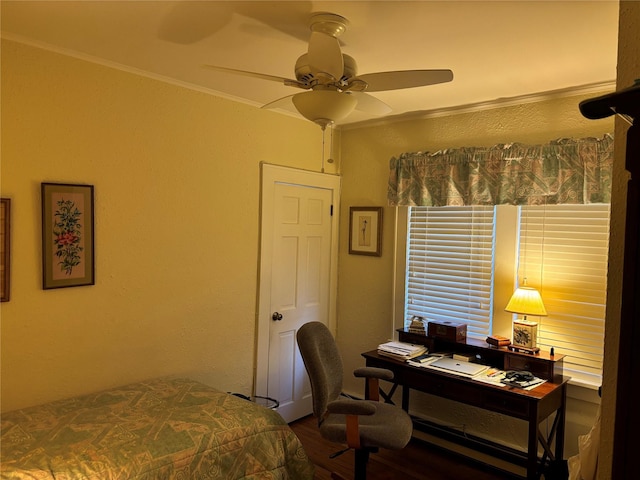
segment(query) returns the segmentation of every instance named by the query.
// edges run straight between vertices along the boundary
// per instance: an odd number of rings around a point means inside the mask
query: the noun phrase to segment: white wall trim
[[[348,130],[400,123],[401,122],[412,121],[456,115],[525,104],[581,95],[586,95],[616,90],[616,83],[614,79],[608,81],[588,84],[549,91],[492,100],[470,104],[436,109],[410,112],[394,116],[387,116],[380,119],[368,120],[338,126],[342,130]]]

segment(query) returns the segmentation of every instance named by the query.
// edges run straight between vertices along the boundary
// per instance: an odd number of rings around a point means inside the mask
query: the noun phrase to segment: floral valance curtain
[[[439,151],[434,153],[406,153],[390,160],[390,171],[388,191],[388,202],[390,206],[446,206],[511,204],[522,205],[610,203],[613,158],[613,137],[607,133],[603,138],[561,139],[543,145],[503,144],[488,147],[469,147]]]

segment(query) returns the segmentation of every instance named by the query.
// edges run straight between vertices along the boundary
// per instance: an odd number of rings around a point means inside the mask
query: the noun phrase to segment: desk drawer
[[[429,382],[425,382],[419,389],[427,393],[435,395],[452,400],[457,401],[476,406],[482,406],[481,398],[479,398],[478,392],[476,386],[468,385],[449,379],[443,378],[432,378]]]
[[[526,399],[497,393],[487,392],[484,396],[484,408],[497,412],[524,419],[528,419],[529,415],[529,401]]]
[[[505,355],[505,370],[516,370],[520,371],[524,370],[530,372],[536,376],[546,379],[553,379],[553,373],[554,363],[548,362],[540,361],[534,357],[530,357],[518,355]]]

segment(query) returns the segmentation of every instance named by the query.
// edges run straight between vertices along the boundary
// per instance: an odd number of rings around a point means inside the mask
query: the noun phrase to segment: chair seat
[[[358,417],[361,447],[372,448],[379,447],[398,450],[404,448],[411,438],[413,428],[411,419],[406,412],[396,406],[372,401],[366,401],[376,406],[376,413],[372,415],[362,415]],[[328,440],[338,443],[347,444],[346,434],[345,415],[339,414],[328,414],[320,427],[320,434]]]

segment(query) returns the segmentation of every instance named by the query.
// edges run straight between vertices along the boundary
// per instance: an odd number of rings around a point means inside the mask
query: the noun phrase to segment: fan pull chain
[[[322,127],[322,156],[321,169],[321,173],[325,172],[324,164],[325,160],[325,131],[326,127],[324,124]]]
[[[326,162],[332,164],[334,161],[332,157],[333,149],[333,135],[334,129],[332,125],[330,128],[330,148],[329,157]]]

